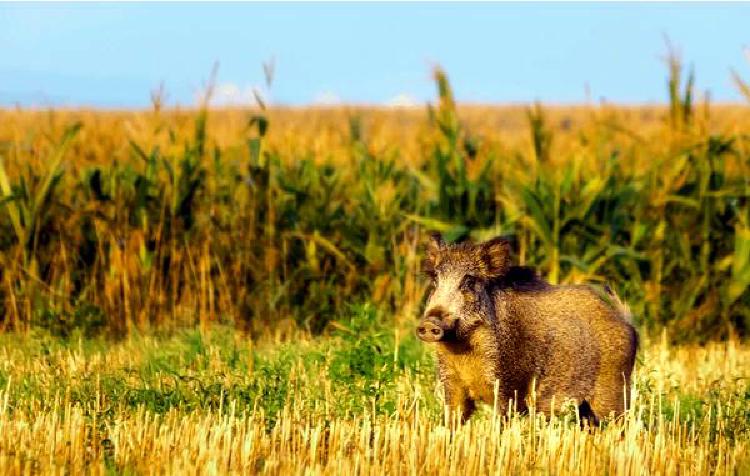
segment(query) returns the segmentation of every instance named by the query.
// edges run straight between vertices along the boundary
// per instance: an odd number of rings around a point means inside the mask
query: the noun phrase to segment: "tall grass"
[[[539,106],[526,110],[457,107],[445,72],[435,71],[439,99],[427,111],[325,110],[295,111],[263,108],[251,111],[167,111],[156,97],[153,111],[134,113],[70,111],[0,112],[0,327],[22,331],[39,324],[65,336],[74,331],[123,335],[139,330],[225,323],[257,332],[271,327],[282,333],[297,327],[320,333],[353,302],[369,299],[401,320],[411,318],[420,306],[425,284],[417,272],[423,232],[438,229],[452,239],[514,236],[519,262],[538,266],[553,283],[610,282],[632,305],[638,322],[653,330],[666,325],[674,339],[699,340],[747,333],[750,325],[750,234],[748,116],[743,108],[697,107],[692,74],[683,82],[683,68],[673,55],[669,68],[668,107],[620,108],[608,106],[562,109]]]

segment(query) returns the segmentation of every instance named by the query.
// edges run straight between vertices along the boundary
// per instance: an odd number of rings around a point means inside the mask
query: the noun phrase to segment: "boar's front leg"
[[[452,421],[458,413],[461,423],[465,423],[475,411],[476,407],[474,400],[469,395],[466,389],[459,385],[448,380],[444,382],[446,404],[448,408],[448,422]]]

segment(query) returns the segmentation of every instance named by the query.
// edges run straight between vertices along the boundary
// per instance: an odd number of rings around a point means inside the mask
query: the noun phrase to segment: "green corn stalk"
[[[63,175],[60,169],[61,164],[70,145],[82,126],[78,122],[66,130],[48,162],[47,170],[32,196],[30,193],[18,193],[14,191],[3,163],[0,157],[0,191],[3,199],[0,203],[4,203],[8,211],[17,240],[23,245],[24,255],[24,263],[28,265],[29,255],[34,247],[36,240],[36,234],[39,221],[46,211],[45,209],[54,190]],[[18,187],[21,191],[25,189],[25,182],[22,178]]]
[[[669,74],[667,85],[669,95],[670,107],[670,124],[674,131],[682,130],[690,125],[692,121],[694,109],[693,101],[695,76],[693,67],[691,69],[684,87],[684,91],[681,91],[682,86],[682,61],[678,53],[668,43],[668,50],[667,59]]]
[[[454,97],[446,74],[439,68],[433,72],[438,92],[438,103],[436,108],[430,107],[429,117],[439,133],[439,137],[433,149],[430,174],[419,171],[412,171],[413,176],[425,185],[427,199],[425,216],[418,216],[413,213],[407,213],[408,219],[420,223],[434,230],[441,230],[447,234],[446,239],[459,239],[467,236],[471,230],[487,229],[496,225],[497,215],[497,205],[495,197],[495,181],[492,176],[493,159],[487,158],[475,179],[470,178],[467,168],[467,162],[476,158],[478,146],[477,138],[471,136],[462,126],[458,118]]]
[[[21,213],[26,211],[22,204],[14,203],[15,207],[9,204],[17,199],[14,192],[11,187],[4,165],[2,157],[0,157],[0,191],[3,195],[3,199],[1,203],[5,205],[10,216],[11,222],[17,238],[21,243],[25,243],[25,234],[26,230],[24,225],[22,222]]]
[[[529,122],[533,147],[536,160],[539,162],[549,162],[551,153],[551,146],[553,137],[552,132],[547,125],[543,109],[540,103],[536,103],[534,108],[527,110],[527,118]]]
[[[731,257],[731,278],[726,288],[724,306],[728,307],[735,303],[746,291],[750,285],[750,225],[745,217],[735,226],[734,254]],[[746,211],[743,215],[747,215]]]
[[[750,102],[750,84],[744,81],[741,77],[736,71],[732,70],[732,77],[735,84],[737,88],[745,99]]]

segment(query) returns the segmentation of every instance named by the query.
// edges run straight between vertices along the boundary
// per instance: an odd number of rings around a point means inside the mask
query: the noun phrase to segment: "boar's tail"
[[[633,316],[629,306],[621,300],[617,294],[609,285],[605,285],[604,290],[612,305],[629,324],[633,325]]]
[[[627,323],[630,332],[631,356],[630,368],[632,368],[636,353],[639,347],[639,338],[638,333],[633,324],[633,316],[629,306],[620,299],[618,295],[613,291],[609,285],[605,285],[604,290],[610,303],[617,311]]]

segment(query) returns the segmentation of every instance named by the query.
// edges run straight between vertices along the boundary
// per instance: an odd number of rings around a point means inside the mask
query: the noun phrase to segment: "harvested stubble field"
[[[437,71],[438,99],[426,110],[330,109],[166,110],[157,94],[151,112],[0,110],[0,473],[256,473],[515,473],[596,474],[747,473],[750,432],[749,347],[744,342],[750,327],[750,114],[747,107],[696,102],[691,80],[684,81],[677,61],[670,68],[668,106],[487,107],[455,105],[446,76]],[[636,363],[635,405],[625,418],[595,431],[582,430],[570,408],[548,421],[537,415],[493,415],[485,410],[460,427],[442,421],[442,399],[430,353],[412,334],[428,288],[419,266],[426,230],[440,230],[449,240],[513,235],[517,262],[535,266],[553,283],[608,283],[629,302],[645,340]]]
[[[750,361],[750,350],[732,341],[724,344],[671,346],[665,340],[646,344],[637,365],[634,409],[623,419],[592,432],[579,427],[574,410],[566,409],[548,421],[540,416],[494,415],[486,409],[463,426],[444,425],[432,359],[411,336],[395,347],[394,335],[373,329],[357,329],[357,337],[343,330],[325,340],[300,338],[288,344],[255,346],[246,337],[225,329],[204,336],[194,331],[166,338],[133,337],[114,346],[101,341],[60,341],[38,333],[24,338],[2,338],[0,358],[0,470],[3,474],[54,473],[218,474],[517,474],[524,471],[546,474],[746,474],[750,469],[750,391],[746,379]],[[356,319],[360,322],[377,317],[365,308]]]

